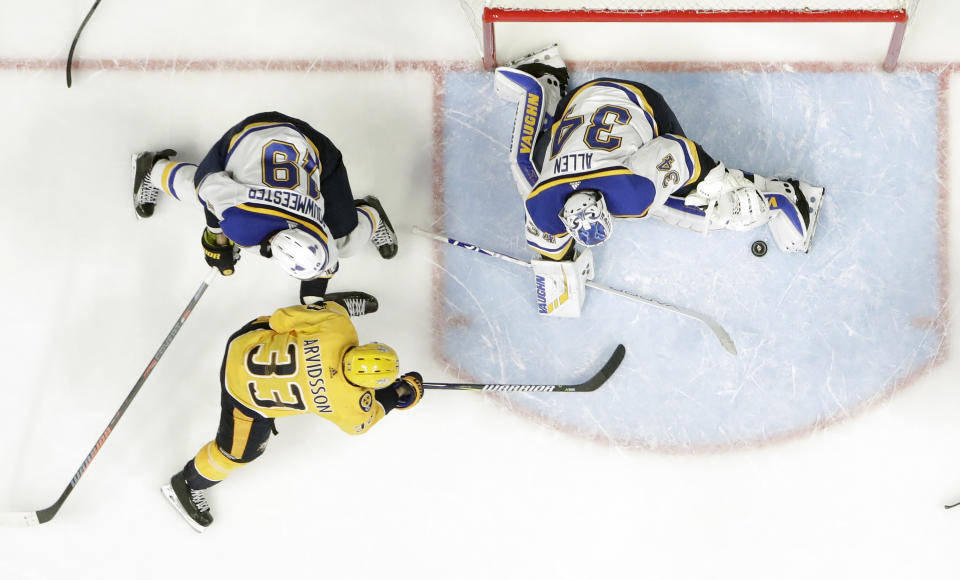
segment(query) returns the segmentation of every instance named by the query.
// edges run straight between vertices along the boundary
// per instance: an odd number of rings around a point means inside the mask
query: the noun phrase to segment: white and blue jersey
[[[544,243],[528,236],[528,242],[534,250],[550,258],[559,259],[569,250],[573,242],[559,216],[566,199],[576,190],[595,190],[601,192],[612,216],[623,218],[642,218],[666,203],[671,196],[682,199],[716,163],[692,141],[686,138],[675,116],[659,93],[642,84],[612,79],[597,79],[572,90],[558,105],[556,117],[548,132],[541,133],[537,143],[537,154],[541,157],[539,178],[525,200],[528,215],[534,226],[542,232]]]
[[[330,239],[344,236],[356,228],[358,218],[341,154],[329,139],[302,121],[276,112],[265,112],[248,117],[227,131],[211,149],[197,168],[194,180],[198,196],[204,207],[208,226],[221,229],[225,235],[240,246],[257,246],[275,232],[295,226],[311,233],[323,243],[331,243]]]

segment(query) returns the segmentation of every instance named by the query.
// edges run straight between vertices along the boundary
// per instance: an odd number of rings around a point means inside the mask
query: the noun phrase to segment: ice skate
[[[367,293],[356,291],[342,292],[330,293],[325,296],[323,300],[334,302],[344,307],[348,312],[351,317],[374,313],[378,310],[378,302],[375,297]]]
[[[204,491],[191,489],[187,484],[182,471],[172,476],[170,484],[162,486],[161,489],[170,503],[195,531],[203,532],[213,521]]]
[[[554,44],[510,61],[506,66],[520,70],[538,78],[550,75],[555,78],[559,86],[561,96],[566,93],[569,80],[567,68],[559,53],[558,45]]]
[[[169,149],[158,152],[143,152],[133,156],[134,181],[133,192],[133,201],[138,218],[148,218],[152,216],[161,190],[153,185],[150,175],[153,167],[157,161],[164,160],[176,155],[176,151]]]
[[[373,232],[371,236],[371,241],[384,259],[391,259],[397,254],[398,248],[398,241],[394,230],[387,216],[385,211],[377,198],[373,196],[367,196],[355,202],[357,206],[365,206],[374,210],[378,215],[379,224]]]

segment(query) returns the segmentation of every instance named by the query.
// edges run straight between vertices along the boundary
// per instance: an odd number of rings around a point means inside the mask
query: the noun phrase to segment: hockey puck
[[[753,242],[751,246],[751,251],[754,256],[759,257],[764,256],[767,252],[767,245],[763,240],[758,240]]]

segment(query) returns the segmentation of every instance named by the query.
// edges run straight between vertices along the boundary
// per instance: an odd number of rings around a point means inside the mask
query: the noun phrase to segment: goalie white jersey
[[[597,164],[612,160],[621,160],[661,134],[651,106],[639,88],[633,85],[610,80],[598,80],[578,87],[567,97],[567,105],[559,113],[550,130],[550,147],[540,178],[548,178],[557,173],[565,173],[578,170],[577,158],[569,157],[590,154]]]
[[[640,82],[602,77],[581,85],[555,103],[548,88],[558,86],[556,65],[564,66],[555,53],[551,65],[531,68],[541,60],[496,69],[494,86],[500,96],[517,103],[509,160],[513,177],[524,200],[526,219],[525,230],[528,247],[552,260],[570,260],[573,256],[574,237],[588,247],[605,241],[614,218],[642,218],[652,215],[673,225],[699,231],[718,229],[749,230],[769,222],[779,247],[786,252],[808,252],[821,204],[824,189],[792,179],[770,179],[727,168],[710,157],[698,144],[688,139],[673,112],[661,94]],[[581,198],[572,194],[580,192],[589,197]]]
[[[544,235],[545,245],[531,239],[531,246],[542,254],[555,258],[564,254],[572,243],[559,216],[565,201],[573,191],[592,189],[602,193],[613,217],[646,217],[654,209],[665,204],[671,195],[684,195],[715,165],[714,161],[700,150],[698,145],[685,137],[675,118],[657,93],[640,84],[608,79],[600,79],[578,87],[559,104],[558,116],[537,147],[544,155],[538,180],[526,199],[526,208],[532,225]]]

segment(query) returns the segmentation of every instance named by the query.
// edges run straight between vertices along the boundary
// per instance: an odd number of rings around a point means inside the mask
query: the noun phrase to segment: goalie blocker
[[[585,297],[586,282],[594,278],[593,259],[592,252],[586,248],[575,260],[557,261],[538,259],[531,262],[535,276],[537,312],[542,315],[564,317],[579,317]]]

